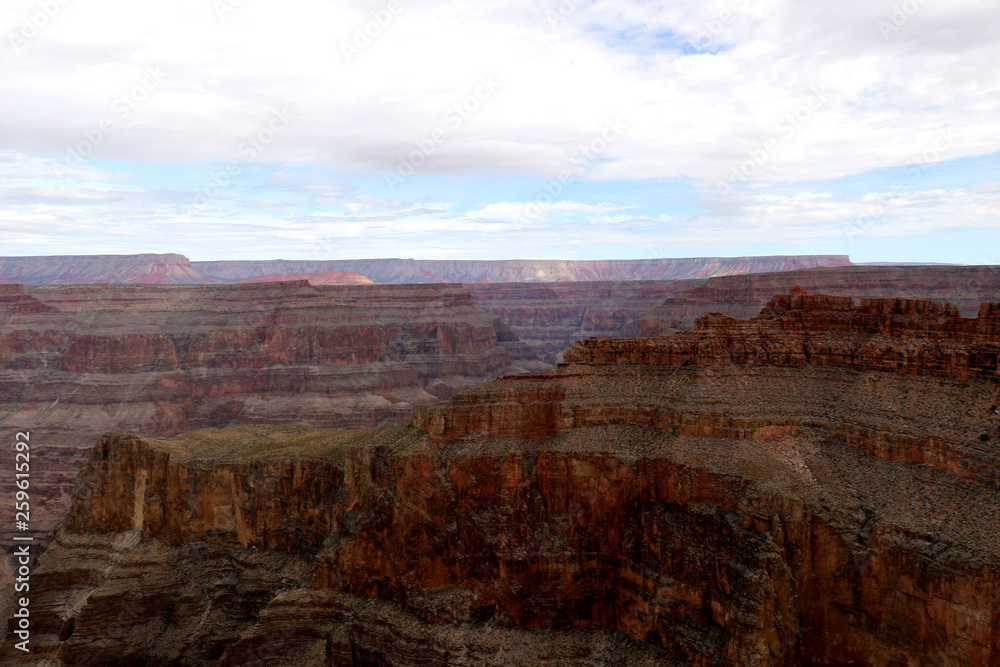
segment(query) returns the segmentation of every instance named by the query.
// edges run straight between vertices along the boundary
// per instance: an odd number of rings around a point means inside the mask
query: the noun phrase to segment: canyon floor
[[[70,511],[42,548],[32,573],[33,657],[59,665],[867,665],[883,667],[1000,664],[1000,304],[981,304],[975,317],[963,317],[958,307],[931,301],[823,296],[796,289],[770,299],[751,321],[711,313],[695,320],[690,331],[652,338],[593,338],[578,342],[555,369],[496,378],[434,404],[414,406],[411,423],[356,430],[237,425],[160,438],[109,432],[99,440],[74,490]],[[21,658],[8,631],[0,655],[12,665]]]

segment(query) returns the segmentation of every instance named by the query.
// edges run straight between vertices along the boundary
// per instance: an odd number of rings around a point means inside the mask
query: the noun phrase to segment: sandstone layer
[[[58,664],[544,665],[924,665],[1000,666],[1000,328],[1000,304],[982,305],[975,319],[946,304],[892,298],[862,302],[795,291],[775,297],[751,322],[709,314],[691,332],[653,339],[580,341],[557,369],[496,379],[415,412],[412,426],[388,426],[372,431],[316,431],[302,427],[227,427],[158,440],[112,433],[100,440],[77,487],[71,513],[45,547],[32,574],[37,654]],[[17,660],[8,636],[0,655]]]
[[[718,312],[732,317],[745,318],[755,316],[774,294],[785,292],[795,284],[810,292],[856,298],[890,298],[895,297],[952,302],[968,317],[975,316],[981,303],[1000,300],[1000,266],[843,266],[777,273],[716,277],[669,296],[662,304],[651,309],[641,317],[638,326],[638,336],[654,336],[691,328],[695,319],[710,312]]]
[[[40,285],[49,284],[127,283],[146,284],[175,284],[188,283],[197,284],[221,282],[203,274],[193,267],[187,257],[173,253],[159,254],[117,255],[92,255],[0,257],[0,283],[15,283]]]
[[[849,257],[836,255],[715,258],[675,258],[632,260],[597,260],[593,261],[520,259],[479,261],[463,260],[368,259],[352,260],[241,260],[192,262],[181,254],[167,254],[0,257],[0,283],[47,284],[119,283],[191,284],[244,282],[248,279],[282,277],[287,280],[304,279],[329,272],[356,273],[376,283],[453,283],[670,280],[706,278],[710,276],[792,270],[821,266],[849,266]]]
[[[278,282],[293,280],[305,280],[313,285],[354,284],[370,284],[374,282],[356,272],[335,271],[330,270],[318,273],[274,274],[270,274],[244,278],[237,281],[239,283]]]
[[[561,359],[561,355],[578,340],[592,336],[631,337],[637,334],[639,320],[650,308],[660,305],[667,297],[692,287],[699,281],[629,281],[623,282],[579,281],[555,283],[506,283],[484,284],[468,283],[463,285],[477,303],[496,315],[546,362],[555,363]]]
[[[192,262],[193,268],[216,280],[231,281],[254,275],[273,273],[315,272],[328,270],[355,271],[379,283],[420,282],[453,282],[470,283],[663,280],[698,279],[712,276],[771,271],[786,271],[821,266],[846,266],[851,264],[847,256],[819,255],[815,256],[775,256],[720,258],[663,258],[636,260],[543,260],[523,259],[501,260],[425,260],[403,259],[327,260],[281,260]]]
[[[39,536],[50,530],[68,506],[73,481],[89,455],[96,437],[109,429],[123,429],[161,437],[201,427],[240,423],[305,423],[326,427],[359,428],[408,420],[413,404],[436,401],[498,375],[547,367],[513,333],[457,285],[316,286],[300,281],[236,286],[152,286],[128,285],[0,287],[0,425],[7,434],[29,429],[32,439],[32,528]],[[0,536],[9,545],[13,504],[0,508]],[[13,477],[0,479],[2,497],[13,498]]]

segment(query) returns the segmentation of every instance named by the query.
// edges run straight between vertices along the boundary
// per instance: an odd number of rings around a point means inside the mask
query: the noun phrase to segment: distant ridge
[[[371,280],[355,272],[331,271],[325,271],[320,273],[272,274],[242,278],[237,283],[256,283],[301,280],[305,280],[314,285],[368,284],[373,284]]]
[[[130,283],[143,284],[198,284],[222,282],[199,273],[191,264],[188,258],[180,254],[166,253],[161,254],[109,255],[77,255],[10,257],[0,257],[0,283],[20,283],[32,285],[53,284]]]
[[[815,255],[718,258],[666,258],[631,260],[546,260],[524,259],[500,260],[426,260],[404,259],[311,260],[252,260],[193,262],[192,266],[203,274],[221,282],[229,282],[259,275],[276,274],[319,273],[332,270],[358,273],[377,283],[459,282],[466,283],[605,281],[702,279],[717,276],[764,272],[779,272],[818,267],[852,266],[848,255]]]
[[[0,257],[0,283],[49,284],[119,283],[172,284],[234,283],[252,280],[275,280],[285,277],[339,273],[353,274],[348,280],[358,282],[361,277],[376,283],[469,283],[614,281],[704,279],[709,277],[768,272],[780,272],[819,267],[852,266],[847,255],[777,256],[719,258],[668,258],[629,260],[424,260],[404,259],[310,260],[245,260],[192,262],[182,254],[167,254],[38,256],[32,257]]]

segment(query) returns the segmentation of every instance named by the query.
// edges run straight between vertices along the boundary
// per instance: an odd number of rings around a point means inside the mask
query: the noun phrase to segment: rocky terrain
[[[122,283],[153,284],[176,284],[189,283],[196,284],[220,282],[204,275],[193,267],[187,257],[179,254],[169,253],[165,254],[44,256],[24,257],[0,257],[0,283],[16,283],[36,285],[55,284]]]
[[[232,426],[161,439],[108,433],[98,443],[74,493],[73,510],[45,546],[32,571],[34,655],[60,664],[541,665],[930,665],[1000,667],[1000,304],[983,304],[971,319],[950,304],[891,298],[856,301],[794,290],[772,298],[752,321],[707,314],[688,332],[650,339],[595,338],[577,343],[557,369],[500,378],[414,411],[412,423],[359,431],[320,431],[307,427]],[[8,635],[0,654],[14,665],[19,658]]]
[[[629,337],[636,335],[640,318],[651,308],[661,305],[666,298],[700,283],[702,281],[627,281],[623,282],[581,281],[556,283],[504,283],[482,284],[468,283],[463,285],[477,303],[496,315],[546,362],[554,363],[578,340],[592,336]]]
[[[852,297],[857,299],[902,296],[915,299],[943,300],[956,304],[965,316],[975,316],[982,301],[1000,301],[1000,267],[955,267],[933,266],[901,267],[856,267],[852,266],[784,272],[717,277],[706,280],[664,281],[464,284],[478,303],[495,314],[546,361],[553,363],[578,340],[592,336],[628,337],[657,335],[691,328],[698,317],[714,311],[742,318],[756,315],[774,294],[785,291],[797,284],[811,291]]]
[[[329,272],[354,272],[376,283],[473,283],[520,282],[669,280],[704,278],[711,276],[770,271],[784,271],[821,266],[850,266],[848,256],[792,256],[581,261],[563,260],[500,260],[494,261],[386,259],[337,260],[249,260],[192,262],[180,254],[138,255],[0,257],[0,283],[48,284],[120,283],[190,284],[241,282],[249,278],[283,276],[287,279],[304,278]]]
[[[786,271],[822,266],[850,266],[848,256],[777,256],[722,258],[669,258],[638,260],[541,260],[524,259],[502,260],[428,260],[394,259],[289,261],[285,260],[193,262],[192,266],[204,274],[220,281],[233,280],[253,275],[271,273],[315,272],[326,270],[356,271],[378,283],[419,282],[449,282],[472,283],[594,281],[672,280],[706,278],[711,276],[772,271]]]
[[[786,291],[795,284],[808,291],[856,298],[886,298],[897,297],[948,301],[956,305],[967,316],[975,316],[981,303],[1000,300],[1000,266],[850,266],[775,273],[760,273],[752,275],[715,277],[669,296],[663,303],[651,309],[640,318],[637,329],[639,336],[654,336],[674,331],[690,329],[697,318],[711,312],[718,312],[732,317],[745,318],[755,316],[774,294]]]
[[[0,424],[5,433],[30,430],[33,443],[32,528],[38,536],[50,531],[68,507],[73,481],[90,453],[96,436],[110,429],[123,429],[161,437],[201,427],[241,423],[305,423],[323,427],[364,428],[407,420],[415,403],[436,401],[499,375],[547,367],[494,316],[475,304],[467,292],[454,285],[385,285],[315,286],[299,281],[225,286],[170,286],[114,285],[24,287],[17,285],[0,285]],[[9,544],[13,503],[0,507],[0,536]],[[13,477],[0,479],[2,497],[13,498]]]
[[[325,271],[318,273],[300,273],[287,275],[277,274],[270,274],[250,277],[241,279],[238,283],[277,282],[293,280],[305,280],[312,285],[351,284],[372,284],[371,280],[355,272],[333,271]]]

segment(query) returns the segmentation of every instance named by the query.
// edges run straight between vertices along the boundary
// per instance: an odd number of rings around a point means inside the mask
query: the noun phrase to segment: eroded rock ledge
[[[836,361],[857,358],[831,354],[824,363],[786,362],[774,344],[748,364],[731,355],[742,341],[781,335],[786,344],[822,336],[836,343],[841,316],[872,324],[845,333],[903,345],[921,341],[960,347],[972,358],[995,348],[992,306],[971,325],[943,306],[904,302],[873,307],[796,294],[780,296],[754,322],[712,321],[683,337],[726,338],[726,345],[695,347],[693,363],[670,363],[637,352],[677,338],[622,345],[620,364],[602,340],[581,343],[571,361],[552,371],[495,380],[416,413],[414,426],[391,426],[369,431],[317,431],[307,427],[228,427],[157,440],[111,433],[100,441],[77,487],[72,510],[39,557],[32,583],[36,654],[60,664],[543,665],[1000,665],[1000,390],[987,365],[890,366]],[[0,656],[16,658],[7,639]]]

